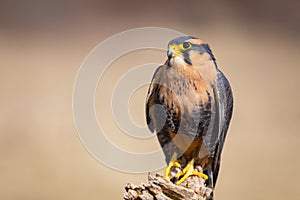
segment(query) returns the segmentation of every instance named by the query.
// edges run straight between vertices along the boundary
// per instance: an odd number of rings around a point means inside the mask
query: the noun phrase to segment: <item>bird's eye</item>
[[[189,49],[190,47],[191,49],[191,45],[192,46],[190,42],[185,42],[182,44],[182,48],[185,50]]]

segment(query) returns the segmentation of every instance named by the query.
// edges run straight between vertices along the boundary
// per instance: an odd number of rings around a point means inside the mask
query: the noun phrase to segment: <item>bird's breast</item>
[[[180,74],[180,76],[175,76],[171,77],[168,81],[169,92],[172,96],[171,100],[172,99],[176,98],[176,99],[180,104],[181,109],[182,107],[182,111],[189,112],[194,112],[192,111],[196,109],[195,108],[207,105],[210,101],[212,90],[209,83],[198,73],[191,71],[188,72],[190,73],[187,72],[183,74]]]

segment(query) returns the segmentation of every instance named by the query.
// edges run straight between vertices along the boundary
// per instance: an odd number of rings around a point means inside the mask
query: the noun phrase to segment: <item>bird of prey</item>
[[[233,97],[231,88],[229,82],[225,76],[218,68],[216,61],[208,44],[204,41],[195,37],[189,36],[182,36],[169,41],[167,54],[168,58],[165,63],[156,69],[149,87],[146,103],[146,120],[150,131],[156,133],[157,137],[165,155],[167,166],[165,174],[166,179],[170,180],[170,173],[173,168],[177,168],[181,169],[175,177],[176,184],[180,184],[189,176],[195,175],[204,178],[208,186],[214,189],[218,175],[222,150],[232,114],[233,106]],[[200,165],[203,169],[203,173],[194,169],[196,165]]]

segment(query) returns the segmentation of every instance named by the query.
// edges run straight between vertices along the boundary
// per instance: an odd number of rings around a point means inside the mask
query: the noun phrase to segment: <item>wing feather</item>
[[[216,145],[216,149],[214,155],[213,172],[214,176],[214,184],[215,186],[216,182],[218,175],[220,164],[221,154],[230,122],[232,116],[233,106],[233,96],[231,88],[229,82],[225,76],[221,71],[218,71],[216,84],[216,88],[218,96],[218,100],[219,108],[218,110],[219,114],[219,138]]]
[[[176,133],[178,129],[180,122],[178,117],[179,113],[176,110],[176,103],[174,102],[168,102],[168,98],[174,101],[176,100],[173,98],[169,98],[168,90],[169,90],[167,82],[165,82],[169,80],[167,77],[167,67],[169,67],[165,65],[161,65],[155,72],[152,79],[148,92],[146,103],[146,118],[148,127],[151,132],[157,134],[158,140],[164,152],[166,158],[166,162],[168,163],[176,150],[176,146],[173,143],[169,131]]]

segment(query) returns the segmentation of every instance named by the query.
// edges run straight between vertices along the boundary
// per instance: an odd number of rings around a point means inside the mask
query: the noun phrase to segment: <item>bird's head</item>
[[[210,60],[214,62],[215,62],[215,59],[212,53],[208,44],[204,41],[195,37],[189,36],[181,36],[170,41],[168,45],[168,51],[167,53],[169,62],[177,64],[177,63],[180,64],[185,63],[189,65],[196,65],[202,61],[206,60]]]

